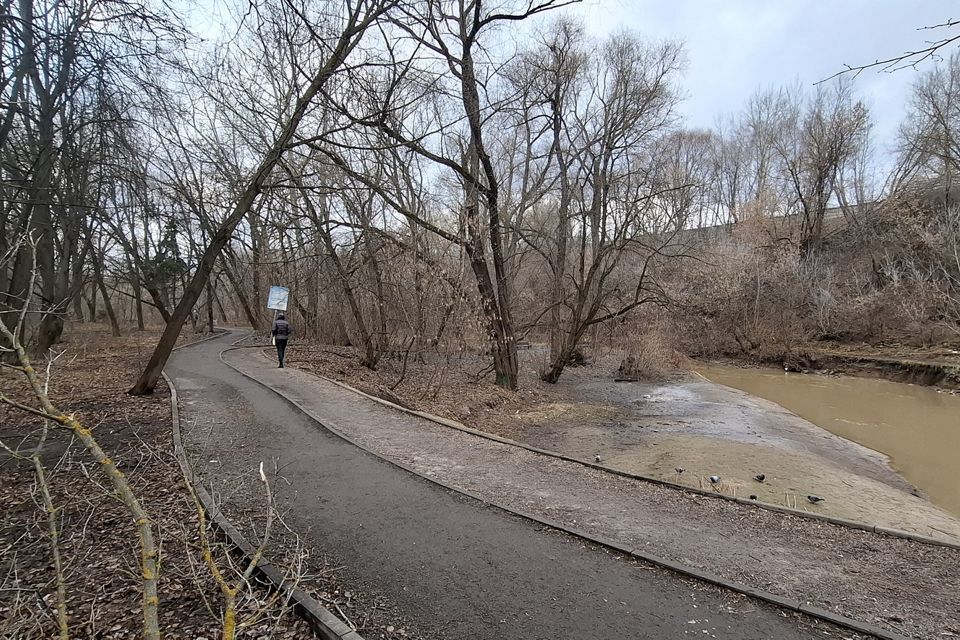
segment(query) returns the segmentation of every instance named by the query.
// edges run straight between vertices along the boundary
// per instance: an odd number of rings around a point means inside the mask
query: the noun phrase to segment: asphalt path
[[[610,552],[444,488],[393,465],[336,436],[274,392],[233,370],[220,360],[219,353],[242,334],[235,332],[176,351],[165,369],[178,388],[188,445],[202,434],[220,434],[216,441],[205,440],[203,458],[218,462],[204,470],[207,476],[219,472],[234,478],[257,460],[280,459],[289,486],[284,488],[287,522],[296,529],[309,529],[308,542],[342,566],[342,581],[386,598],[428,636],[456,639],[583,639],[700,638],[737,639],[844,637],[840,631],[799,616]],[[346,391],[331,410],[347,411],[366,400]]]

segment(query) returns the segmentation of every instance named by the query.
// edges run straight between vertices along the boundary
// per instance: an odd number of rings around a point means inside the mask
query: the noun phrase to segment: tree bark
[[[553,138],[552,150],[557,162],[560,181],[560,196],[556,236],[556,249],[553,266],[553,288],[551,316],[551,359],[555,361],[561,356],[562,338],[563,305],[565,300],[564,282],[569,231],[568,215],[571,197],[567,165],[561,145],[562,127],[562,95],[560,82],[558,78],[551,103],[552,112]]]
[[[213,300],[214,296],[212,282],[208,279],[207,288],[206,313],[207,313],[207,329],[209,333],[213,333],[215,328],[214,317],[214,304]]]
[[[119,323],[109,296],[109,293],[105,284],[101,259],[94,250],[90,247],[88,252],[91,256],[96,284],[104,301],[104,304],[111,328],[112,335],[115,337],[121,337],[121,332]]]
[[[227,247],[227,254],[222,261],[223,268],[229,282],[233,289],[242,311],[248,323],[254,331],[261,331],[266,328],[262,323],[262,317],[255,313],[245,292],[243,286],[231,265],[230,251]]]
[[[106,311],[111,328],[112,337],[121,337],[121,332],[118,319],[116,315],[115,310],[109,297],[109,293],[102,278],[99,278],[97,284],[103,298]]]
[[[474,272],[477,277],[493,339],[493,354],[496,384],[514,391],[518,388],[519,368],[511,308],[510,281],[506,274],[502,238],[502,223],[500,217],[499,188],[498,179],[491,160],[484,147],[479,92],[472,54],[473,40],[465,43],[461,68],[461,87],[463,104],[471,135],[473,175],[479,177],[481,167],[486,183],[484,196],[495,284],[491,282],[482,248],[482,242],[477,225],[472,225],[474,234],[470,245],[481,250],[470,256]],[[467,190],[475,192],[467,200],[473,199],[474,203],[468,203],[468,208],[478,205],[479,195],[476,183],[470,183]]]
[[[91,321],[92,322],[96,322],[97,318],[97,291],[95,286],[91,287],[89,296],[84,295]]]
[[[145,331],[142,292],[138,275],[134,271],[128,256],[127,261],[128,268],[133,275],[130,280],[134,295],[135,314],[138,331]]]

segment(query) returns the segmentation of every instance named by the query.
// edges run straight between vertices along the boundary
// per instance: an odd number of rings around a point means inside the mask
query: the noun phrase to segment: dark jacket
[[[276,319],[273,325],[272,334],[277,340],[287,340],[292,333],[292,329],[289,323],[284,319]]]

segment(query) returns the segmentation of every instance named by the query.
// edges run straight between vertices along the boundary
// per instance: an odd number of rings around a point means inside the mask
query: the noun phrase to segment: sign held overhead
[[[289,297],[289,288],[278,286],[271,286],[268,296],[267,305],[267,309],[278,311],[286,311]]]

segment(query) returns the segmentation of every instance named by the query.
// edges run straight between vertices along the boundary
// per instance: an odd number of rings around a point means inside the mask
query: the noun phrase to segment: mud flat
[[[758,496],[756,500],[873,524],[906,530],[954,542],[960,541],[960,518],[927,499],[925,493],[896,471],[889,456],[824,429],[778,404],[692,374],[680,380],[660,384],[611,382],[609,378],[587,368],[574,371],[560,384],[569,402],[557,401],[520,414],[525,427],[522,438],[531,444],[587,459],[600,455],[605,465],[694,486],[703,486],[741,497]],[[953,469],[938,469],[940,475],[953,478]],[[721,476],[721,484],[713,486],[708,476]],[[812,505],[806,496],[819,496],[824,500]],[[898,384],[874,380],[862,380],[869,383]],[[764,474],[764,482],[754,480],[756,474]]]

